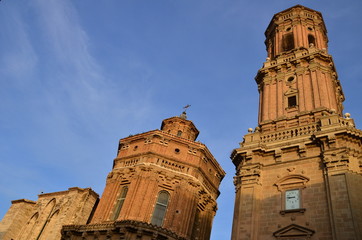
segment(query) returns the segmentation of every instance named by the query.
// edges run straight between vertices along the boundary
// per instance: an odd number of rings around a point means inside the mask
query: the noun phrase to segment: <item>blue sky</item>
[[[362,2],[354,0],[320,0],[316,1],[274,0],[267,1],[255,0],[178,0],[97,0],[1,0],[0,5],[0,175],[0,218],[5,214],[12,200],[24,198],[36,200],[39,193],[65,190],[72,186],[91,187],[101,195],[107,174],[111,169],[113,160],[116,155],[118,140],[131,134],[135,134],[159,128],[163,119],[181,114],[183,105],[191,104],[187,114],[200,131],[199,140],[205,143],[227,173],[220,188],[219,209],[214,221],[211,240],[230,239],[234,199],[234,187],[232,181],[235,171],[229,156],[232,149],[236,148],[249,127],[257,126],[258,93],[254,78],[266,57],[264,42],[264,32],[274,14],[298,3],[322,12],[329,34],[329,52],[333,57],[346,98],[344,112],[350,112],[359,128],[362,117],[361,105],[362,65],[361,57],[362,21]]]

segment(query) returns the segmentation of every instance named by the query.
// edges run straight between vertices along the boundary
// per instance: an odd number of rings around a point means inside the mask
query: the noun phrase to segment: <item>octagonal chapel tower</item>
[[[163,120],[161,130],[155,130],[127,137],[120,140],[117,157],[114,161],[112,170],[107,177],[106,184],[103,194],[92,218],[89,225],[69,226],[63,227],[63,239],[160,239],[209,239],[213,218],[217,210],[216,200],[219,194],[218,187],[225,173],[208,149],[204,144],[195,141],[199,133],[193,122],[186,119],[185,111],[180,117],[174,117]]]
[[[343,116],[343,105],[344,97],[331,55],[328,54],[328,44],[327,31],[321,13],[303,6],[297,5],[274,15],[265,33],[266,39],[267,58],[255,79],[260,93],[258,127],[254,130],[250,129],[239,148],[234,150],[231,157],[236,169],[236,175],[234,179],[236,194],[232,234],[232,239],[238,240],[257,239],[267,240],[276,239],[326,239],[362,239],[362,207],[361,203],[362,193],[362,131],[356,129],[353,121],[347,113]]]

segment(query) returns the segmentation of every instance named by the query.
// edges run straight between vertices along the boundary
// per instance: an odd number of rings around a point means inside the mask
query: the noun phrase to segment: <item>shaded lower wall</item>
[[[362,175],[356,173],[349,172],[345,173],[342,173],[329,176],[329,184],[330,188],[331,204],[333,220],[333,226],[336,237],[336,239],[362,239],[362,206],[361,202],[362,196]]]

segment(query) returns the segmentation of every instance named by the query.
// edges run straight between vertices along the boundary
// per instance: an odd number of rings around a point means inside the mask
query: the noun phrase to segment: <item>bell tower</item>
[[[343,117],[343,106],[344,96],[332,58],[328,51],[328,41],[327,32],[321,13],[300,5],[297,5],[274,15],[265,33],[267,56],[266,60],[255,78],[259,93],[259,109],[258,126],[254,129],[249,129],[239,147],[232,152],[231,158],[236,168],[236,175],[234,179],[236,193],[232,234],[232,240],[257,239],[269,240],[274,239],[335,239],[362,239],[362,208],[359,202],[362,197],[362,146],[362,132],[355,128],[354,121],[347,112]]]
[[[342,90],[334,65],[332,57],[328,53],[328,42],[327,31],[321,13],[301,6],[297,6],[276,14],[272,19],[265,33],[266,38],[265,42],[268,56],[263,66],[259,71],[256,78],[260,95],[259,123],[267,132],[268,128],[272,131],[292,125],[316,122],[319,117],[323,114],[337,114],[342,117],[344,96]]]

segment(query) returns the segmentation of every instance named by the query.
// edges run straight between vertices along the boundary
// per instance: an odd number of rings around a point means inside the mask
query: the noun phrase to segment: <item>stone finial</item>
[[[186,111],[183,111],[181,115],[180,114],[180,118],[181,118],[185,120],[187,119]]]
[[[180,116],[180,118],[185,119],[186,121],[187,117],[186,113],[187,107],[188,109],[191,105],[188,104],[184,107],[183,108],[184,110]]]
[[[251,133],[253,132],[253,128],[248,128],[248,132]]]
[[[345,113],[344,116],[346,119],[350,119],[351,115],[350,113]]]

